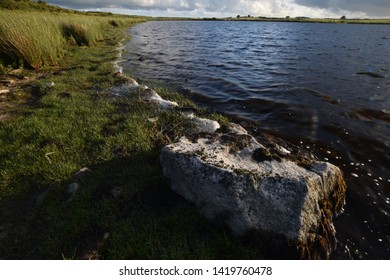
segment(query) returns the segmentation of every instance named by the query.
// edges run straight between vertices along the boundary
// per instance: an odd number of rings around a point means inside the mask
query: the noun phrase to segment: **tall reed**
[[[52,16],[48,16],[44,14],[37,13],[15,12],[10,12],[0,11],[0,17],[2,20],[0,23],[0,58],[6,62],[20,65],[24,65],[35,69],[45,65],[51,65],[57,63],[64,53],[63,45],[65,41],[56,22],[58,19]]]
[[[141,20],[137,18],[133,19],[113,19],[103,16],[60,13],[35,12],[27,11],[6,11],[0,10],[0,64],[12,64],[15,66],[23,66],[35,69],[48,65],[56,65],[64,55],[67,43],[89,46],[93,45],[98,41],[104,39],[104,33],[106,28],[113,28],[113,26],[123,26]]]

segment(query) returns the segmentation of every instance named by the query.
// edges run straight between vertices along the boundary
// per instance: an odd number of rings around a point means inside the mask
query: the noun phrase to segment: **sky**
[[[107,11],[115,13],[139,15],[160,16],[205,17],[225,17],[243,15],[274,17],[284,17],[288,16],[295,17],[299,16],[314,17],[334,17],[339,18],[342,16],[349,18],[390,18],[390,0],[228,0],[224,1],[216,0],[46,0],[47,3],[63,7],[80,10]]]

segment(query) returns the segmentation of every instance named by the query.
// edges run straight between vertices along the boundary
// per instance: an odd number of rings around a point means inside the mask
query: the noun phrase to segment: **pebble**
[[[68,185],[68,190],[67,190],[69,194],[74,195],[77,191],[79,187],[80,186],[76,183],[72,183]]]
[[[148,121],[152,123],[157,123],[157,122],[159,118],[157,117],[153,118],[148,118]]]
[[[55,85],[55,83],[53,82],[49,82],[45,84],[45,88],[53,88]]]

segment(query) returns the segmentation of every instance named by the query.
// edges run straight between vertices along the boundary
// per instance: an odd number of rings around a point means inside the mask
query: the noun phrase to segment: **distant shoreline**
[[[249,22],[247,21],[254,22],[281,22],[304,23],[316,23],[339,24],[390,24],[390,19],[347,19],[325,18],[324,19],[318,18],[301,17],[289,18],[278,18],[258,17],[222,18],[197,18],[163,17],[154,17],[149,20],[184,21],[244,21]]]

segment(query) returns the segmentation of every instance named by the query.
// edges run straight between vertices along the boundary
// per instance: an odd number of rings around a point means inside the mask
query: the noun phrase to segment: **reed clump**
[[[0,23],[0,59],[3,64],[11,64],[15,66],[26,66],[35,69],[42,67],[44,65],[52,65],[57,63],[64,55],[64,39],[59,29],[57,24],[58,19],[52,16],[47,16],[43,14],[35,13],[0,11],[0,17],[2,20]]]
[[[62,31],[65,38],[70,42],[74,42],[80,46],[89,46],[93,45],[98,41],[104,39],[104,23],[102,22],[96,26],[93,22],[83,20],[83,22],[63,22],[61,26]]]
[[[4,66],[9,65],[16,67],[25,67],[34,69],[38,69],[44,66],[57,65],[66,53],[66,48],[67,44],[83,46],[91,46],[104,39],[107,28],[120,27],[140,21],[145,19],[137,18],[110,18],[106,16],[78,14],[23,11],[18,11],[0,10],[0,53],[0,70]]]

